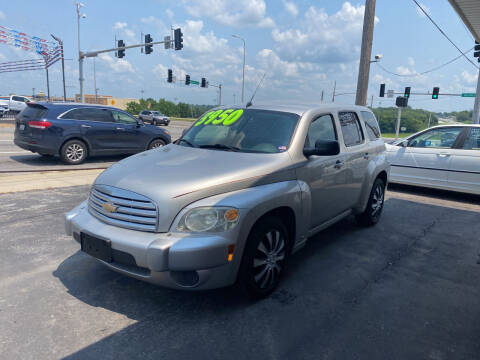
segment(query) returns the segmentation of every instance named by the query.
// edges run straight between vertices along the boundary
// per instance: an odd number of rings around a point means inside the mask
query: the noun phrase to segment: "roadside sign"
[[[387,97],[389,98],[393,98],[394,96],[394,90],[388,90],[387,93]]]
[[[190,84],[200,85],[199,84],[199,82],[194,80],[190,80]]]
[[[399,129],[403,132],[404,132],[408,129],[406,127],[402,127]]]
[[[164,39],[164,48],[166,49],[170,49],[171,47],[171,37],[169,36],[165,36]]]
[[[476,97],[476,94],[474,93],[462,93],[461,96],[464,97]]]

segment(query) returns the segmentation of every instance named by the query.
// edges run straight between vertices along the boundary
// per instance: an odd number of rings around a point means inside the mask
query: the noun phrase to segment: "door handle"
[[[91,128],[91,126],[89,125],[83,125],[82,123],[81,127],[84,128]]]
[[[338,160],[337,160],[334,166],[335,169],[339,169],[344,166],[344,161]]]
[[[117,127],[116,130],[125,131],[125,128],[119,127]]]
[[[365,159],[369,159],[369,153],[368,152],[364,154],[363,158]]]
[[[437,155],[440,157],[445,158],[450,156],[452,154],[446,153],[441,153]]]

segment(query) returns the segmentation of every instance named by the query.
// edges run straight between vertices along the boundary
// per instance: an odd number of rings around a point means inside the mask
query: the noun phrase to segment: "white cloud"
[[[477,82],[477,74],[471,74],[467,71],[463,71],[461,74],[461,76],[464,81],[465,82],[469,84],[473,84]]]
[[[311,6],[306,12],[303,20],[299,23],[299,27],[282,30],[278,28],[273,29],[272,36],[275,43],[275,49],[280,56],[284,57],[288,60],[311,61],[329,63],[355,61],[358,57],[360,49],[362,30],[363,26],[364,6],[359,5],[355,6],[345,1],[339,11],[330,15],[325,10]]]
[[[291,15],[296,16],[298,15],[299,11],[295,3],[284,0],[283,1],[283,3],[285,8]]]
[[[422,3],[420,3],[420,5],[425,11],[429,16],[431,13],[431,9]],[[423,11],[417,6],[416,5],[417,13],[421,18],[426,17]]]
[[[174,13],[171,9],[167,9],[166,12],[167,17],[171,20],[174,18]]]
[[[0,12],[0,20],[2,20],[6,19],[6,15],[1,11]]]
[[[119,73],[134,73],[134,70],[132,66],[127,60],[123,59],[115,59],[110,55],[109,55],[105,53],[98,55],[99,59],[109,66],[114,72]]]
[[[204,18],[210,18],[221,24],[229,26],[240,27],[254,26],[267,28],[275,26],[273,19],[266,16],[266,4],[264,0],[183,0],[186,9],[189,14],[195,17]]]
[[[113,27],[114,30],[120,30],[125,28],[129,25],[125,22],[115,22],[114,26]]]
[[[259,51],[257,55],[257,60],[260,66],[265,69],[269,71],[269,75],[274,74],[280,74],[288,77],[297,76],[299,67],[297,63],[281,60],[279,56],[275,52],[270,49],[264,49]]]

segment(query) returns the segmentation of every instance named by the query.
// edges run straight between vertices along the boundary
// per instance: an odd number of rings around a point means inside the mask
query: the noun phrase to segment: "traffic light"
[[[384,97],[385,95],[385,84],[381,84],[380,87],[380,92],[379,97]]]
[[[435,87],[433,88],[432,99],[438,99],[439,93],[439,87]]]
[[[153,45],[145,45],[145,52],[147,55],[153,52]],[[153,40],[150,34],[146,34],[145,37],[145,44],[148,44],[153,42]]]
[[[118,50],[117,57],[119,58],[123,58],[125,55],[125,49],[121,49],[123,50]],[[125,44],[123,40],[118,40],[117,45],[117,47],[125,47]]]
[[[186,75],[185,81],[185,85],[190,85],[190,75]]]
[[[396,106],[401,107],[407,107],[408,103],[408,97],[402,97],[400,96],[396,98]]]
[[[172,69],[168,69],[168,73],[167,82],[172,83],[173,81],[173,73]]]
[[[203,78],[201,80],[201,87],[206,88],[207,87],[206,84],[206,80],[207,79]]]
[[[174,40],[175,50],[181,50],[183,47],[183,34],[180,28],[174,30]]]
[[[474,57],[478,58],[478,62],[480,62],[480,43],[477,41],[475,41],[474,53]]]
[[[411,89],[411,87],[405,87],[404,96],[404,97],[409,98]]]

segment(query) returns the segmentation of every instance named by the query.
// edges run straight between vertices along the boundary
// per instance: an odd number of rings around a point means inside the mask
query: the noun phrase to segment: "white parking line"
[[[19,154],[30,153],[32,152],[26,151],[12,151],[10,152],[0,152],[0,154]]]
[[[0,140],[0,142],[14,142],[11,140]]]

